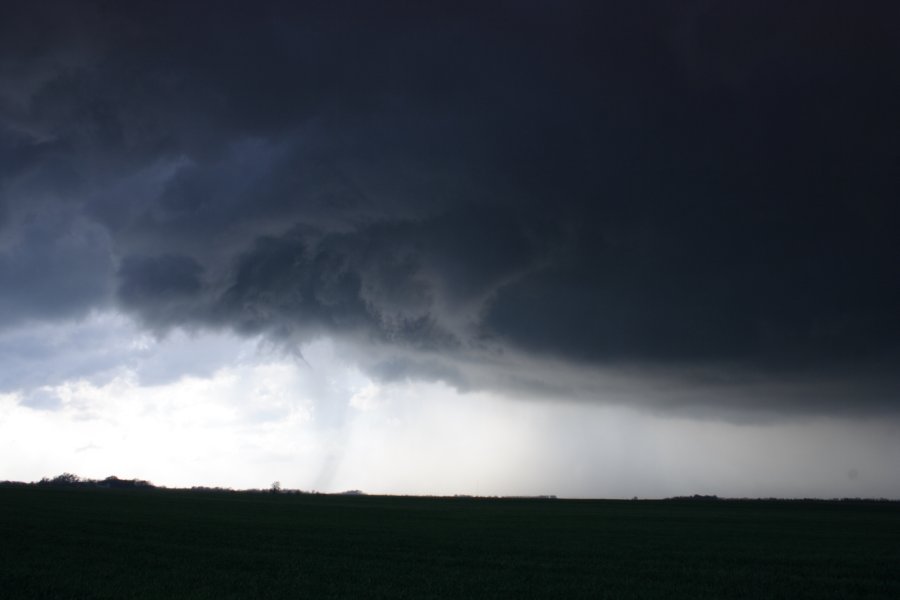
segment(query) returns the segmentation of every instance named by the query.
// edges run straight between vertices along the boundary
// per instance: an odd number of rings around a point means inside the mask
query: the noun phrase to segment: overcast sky
[[[398,493],[544,494],[621,497],[713,493],[729,496],[900,496],[900,5],[889,2],[717,1],[220,3],[12,1],[0,3],[0,479],[34,480],[68,471],[89,477],[140,477],[162,485],[268,486]]]

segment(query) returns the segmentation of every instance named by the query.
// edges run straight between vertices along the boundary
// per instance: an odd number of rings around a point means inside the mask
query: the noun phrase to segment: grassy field
[[[604,501],[363,497],[136,490],[56,489],[34,487],[0,488],[0,598],[441,598],[811,598],[900,598],[900,505],[887,503],[632,501]]]

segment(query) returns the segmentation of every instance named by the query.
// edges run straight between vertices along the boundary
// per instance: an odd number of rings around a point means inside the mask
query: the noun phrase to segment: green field
[[[811,598],[900,598],[900,504],[861,502],[603,501],[370,497],[149,490],[58,489],[35,487],[0,487],[0,598],[447,598]]]

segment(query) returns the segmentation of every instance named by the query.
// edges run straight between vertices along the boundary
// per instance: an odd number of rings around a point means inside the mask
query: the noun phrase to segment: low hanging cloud
[[[220,7],[216,20],[201,19],[201,7],[162,3],[92,4],[4,5],[0,31],[0,324],[78,318],[93,311],[122,310],[159,336],[180,328],[265,336],[293,350],[321,336],[341,339],[368,373],[388,381],[406,377],[445,381],[461,389],[496,388],[517,394],[621,401],[681,411],[829,413],[896,411],[900,394],[900,273],[897,114],[895,7],[805,6],[766,2],[750,8],[712,2],[617,6],[576,2],[551,10],[512,4],[393,9],[350,2],[319,8],[265,2],[253,7]],[[34,45],[22,31],[39,31],[46,44]]]

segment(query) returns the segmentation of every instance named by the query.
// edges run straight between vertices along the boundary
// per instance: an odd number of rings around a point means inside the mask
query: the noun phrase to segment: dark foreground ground
[[[141,490],[20,488],[0,488],[0,598],[424,598],[811,598],[900,598],[900,505],[885,503],[511,500],[317,496]]]

